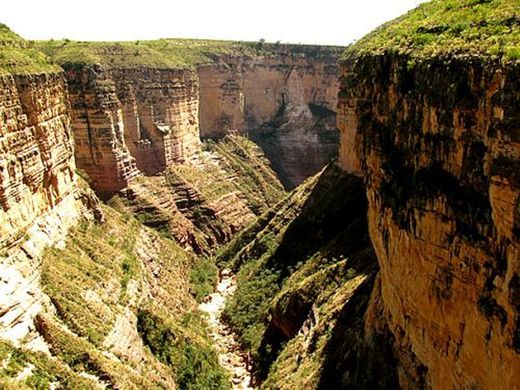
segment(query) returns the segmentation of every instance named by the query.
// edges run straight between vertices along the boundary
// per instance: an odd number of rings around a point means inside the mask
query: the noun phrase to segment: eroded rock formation
[[[291,45],[276,49],[272,54],[264,56],[220,58],[217,62],[200,67],[198,71],[200,80],[200,124],[202,137],[219,137],[234,129],[247,134],[264,149],[285,185],[291,189],[321,169],[336,153],[338,141],[335,116],[338,90],[337,61],[339,48],[299,47]]]
[[[8,247],[21,239],[27,228],[34,224],[37,218],[47,212],[77,190],[73,152],[73,142],[69,122],[67,92],[65,80],[61,72],[24,75],[7,75],[0,78],[0,207],[0,248]]]
[[[98,66],[66,69],[70,90],[72,109],[72,122],[76,147],[76,159],[79,168],[84,170],[89,176],[95,189],[102,195],[110,195],[126,187],[130,181],[141,173],[152,175],[163,171],[173,163],[183,161],[195,151],[200,143],[198,132],[198,83],[195,75],[189,71],[170,69],[107,69]]]
[[[518,275],[520,271],[520,238],[519,231],[520,183],[518,179],[520,155],[519,111],[520,69],[517,63],[506,63],[478,58],[448,56],[423,59],[410,66],[410,58],[405,55],[368,55],[350,56],[342,65],[342,93],[340,102],[341,162],[348,171],[364,175],[367,186],[370,234],[380,265],[380,299],[380,317],[372,317],[366,327],[379,327],[372,322],[385,322],[393,335],[399,381],[404,386],[511,388],[515,386],[520,368]]]
[[[92,185],[103,198],[123,189],[138,175],[157,175],[176,163],[185,161],[200,147],[200,138],[218,138],[237,131],[248,136],[262,147],[286,187],[291,188],[318,171],[336,154],[338,141],[335,112],[338,92],[337,61],[341,48],[287,45],[269,45],[253,49],[250,44],[234,44],[213,42],[196,58],[185,64],[181,62],[197,54],[198,46],[189,49],[179,58],[178,51],[170,52],[165,43],[149,42],[142,47],[136,44],[134,51],[144,50],[149,45],[155,49],[150,60],[134,52],[125,54],[133,58],[123,60],[125,47],[118,43],[102,45],[88,44],[64,44],[57,48],[51,43],[41,45],[65,68],[70,91],[77,166],[89,175]],[[166,57],[175,63],[155,64]],[[212,52],[212,46],[221,47],[223,52]],[[78,61],[76,49],[83,51]],[[88,55],[99,56],[93,61]]]

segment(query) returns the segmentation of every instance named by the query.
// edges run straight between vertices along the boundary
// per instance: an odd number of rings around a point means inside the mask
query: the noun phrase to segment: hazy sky
[[[269,41],[278,41],[296,43],[347,44],[361,37],[382,23],[398,16],[425,0],[302,0],[298,1],[276,0],[212,0],[126,0],[3,0],[0,9],[0,21],[6,24],[19,34],[28,39],[68,38],[78,40],[123,40],[152,39],[168,37],[183,37],[246,40],[256,40],[263,38]]]

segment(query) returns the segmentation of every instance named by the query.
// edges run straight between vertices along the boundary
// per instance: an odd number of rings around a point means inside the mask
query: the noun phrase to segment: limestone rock
[[[292,188],[321,169],[336,153],[338,138],[335,121],[338,87],[337,64],[337,55],[332,51],[318,58],[312,55],[299,55],[289,46],[286,51],[267,56],[222,58],[215,63],[199,67],[200,91],[200,125],[202,137],[218,137],[235,130],[248,135],[259,144],[270,159],[282,180],[288,188]]]
[[[516,64],[475,58],[435,57],[418,61],[412,68],[406,55],[387,55],[374,54],[348,58],[342,67],[343,82],[340,105],[341,163],[346,170],[365,176],[369,205],[370,234],[379,260],[381,285],[380,298],[382,319],[391,331],[401,386],[511,388],[517,385],[520,366],[518,276],[520,269],[520,240],[519,231],[520,183],[518,179],[520,155],[520,136],[518,121],[520,67]],[[369,329],[374,326],[375,317],[366,324]]]

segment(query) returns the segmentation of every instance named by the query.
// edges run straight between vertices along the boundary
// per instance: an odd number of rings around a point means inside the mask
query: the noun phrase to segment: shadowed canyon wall
[[[381,303],[380,318],[369,318],[367,327],[377,327],[373,322],[386,322],[394,338],[393,344],[398,360],[399,379],[402,386],[463,387],[514,387],[520,367],[519,351],[520,303],[518,293],[520,265],[520,194],[519,169],[520,153],[519,110],[520,66],[516,63],[502,63],[479,58],[435,57],[419,61],[412,68],[408,56],[368,54],[348,57],[342,64],[342,89],[339,107],[341,138],[341,163],[346,170],[365,176],[369,206],[370,235],[379,260],[381,288],[372,299]]]
[[[333,48],[287,46],[278,53],[255,57],[224,58],[217,63],[199,67],[200,89],[200,124],[202,137],[217,137],[234,130],[246,134],[261,146],[272,162],[282,180],[287,187],[292,188],[299,184],[306,178],[316,173],[337,153],[338,133],[336,127],[336,111],[338,87],[337,64],[339,49]]]

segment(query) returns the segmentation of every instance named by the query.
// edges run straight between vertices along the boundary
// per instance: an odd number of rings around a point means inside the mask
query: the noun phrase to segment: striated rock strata
[[[40,43],[41,47],[65,69],[70,91],[77,166],[88,174],[92,185],[101,196],[107,197],[126,187],[138,175],[155,175],[178,163],[186,162],[200,147],[200,138],[219,138],[236,131],[248,136],[261,146],[286,187],[292,188],[321,169],[336,154],[338,141],[335,116],[338,88],[337,61],[341,48],[297,45],[273,45],[257,46],[246,43],[211,41],[192,42],[187,46],[182,39],[131,43]]]
[[[140,177],[133,181],[126,190],[119,192],[125,207],[136,215],[141,222],[160,231],[176,240],[183,247],[199,254],[211,252],[219,245],[230,240],[232,236],[254,221],[255,217],[278,202],[285,194],[282,186],[264,155],[255,144],[243,137],[236,135],[229,135],[216,142],[208,141],[203,144],[204,151],[196,152],[186,163],[178,163],[166,170],[163,175],[152,177]],[[112,205],[117,203],[117,197],[114,197]]]
[[[28,228],[34,224],[38,217],[49,211],[69,195],[77,191],[73,153],[73,144],[67,112],[68,106],[66,84],[62,73],[58,72],[49,73],[20,75],[7,75],[0,78],[0,248],[10,247],[21,239]]]
[[[380,265],[380,290],[374,290],[372,306],[377,315],[367,316],[367,328],[378,328],[384,322],[391,332],[399,383],[405,387],[426,386],[436,388],[496,387],[514,388],[520,368],[520,304],[518,292],[520,265],[520,148],[519,113],[520,67],[518,63],[493,61],[484,58],[447,56],[421,59],[410,65],[410,56],[387,54],[349,55],[342,66],[342,90],[340,103],[341,161],[345,170],[364,175],[367,186],[370,234]]]
[[[339,52],[336,48],[300,47],[287,45],[274,50],[269,56],[220,58],[217,62],[199,67],[200,89],[200,124],[202,137],[218,137],[234,129],[247,134],[264,149],[285,185],[291,189],[321,169],[336,153],[338,141],[335,119],[337,101],[338,81],[336,60]]]
[[[93,187],[102,195],[109,195],[128,186],[130,180],[142,173],[152,175],[163,171],[173,163],[183,161],[197,150],[200,142],[198,132],[198,82],[196,76],[188,70],[135,68],[126,69],[109,69],[99,66],[88,66],[78,69],[64,65],[69,83],[72,109],[72,122],[76,147],[76,160],[79,168],[85,171],[89,176]]]

